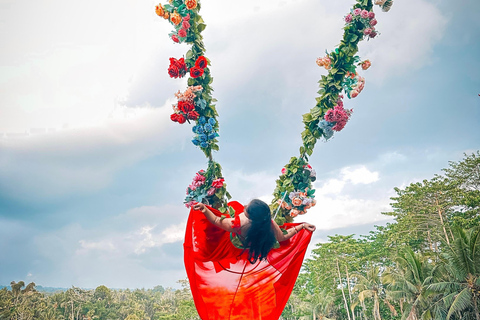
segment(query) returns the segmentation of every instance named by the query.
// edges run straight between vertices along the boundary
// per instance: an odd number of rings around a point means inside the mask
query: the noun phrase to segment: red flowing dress
[[[248,252],[234,246],[230,239],[230,233],[215,226],[206,219],[203,213],[192,209],[187,223],[184,247],[184,261],[194,301],[201,320],[278,320],[288,300],[300,270],[312,233],[304,228],[290,239],[280,243],[280,248],[271,250],[266,260],[252,264],[247,260]],[[243,206],[236,201],[228,204],[234,208],[236,217],[243,211]],[[216,216],[223,216],[217,209],[209,208]],[[285,224],[280,228],[289,228],[298,224]]]

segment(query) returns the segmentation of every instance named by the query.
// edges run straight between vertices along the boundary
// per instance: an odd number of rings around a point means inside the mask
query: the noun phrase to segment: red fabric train
[[[312,233],[304,229],[288,240],[280,243],[280,248],[271,250],[266,261],[262,261],[252,264],[247,260],[248,253],[235,247],[230,240],[230,233],[223,230],[211,224],[200,211],[191,209],[187,224],[184,247],[184,261],[194,300],[197,310],[202,320],[278,320],[288,300],[300,270]],[[228,204],[233,207],[237,216],[243,211],[243,205],[237,202],[232,202]],[[210,208],[215,215],[221,216],[220,211]],[[286,224],[280,228],[289,228],[298,224]]]

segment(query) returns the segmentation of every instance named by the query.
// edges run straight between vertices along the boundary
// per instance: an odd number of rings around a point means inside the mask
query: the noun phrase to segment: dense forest
[[[383,319],[466,319],[480,320],[480,151],[464,156],[462,161],[450,163],[442,174],[421,182],[413,183],[402,189],[395,188],[396,196],[390,199],[392,211],[383,213],[392,217],[394,222],[376,228],[367,235],[337,235],[329,237],[329,242],[317,244],[310,259],[306,260],[291,297],[282,315],[283,320],[316,319],[346,319],[350,320]],[[63,319],[67,320],[88,319],[156,319],[167,319],[176,320],[199,319],[195,309],[187,281],[181,280],[182,289],[165,289],[160,286],[147,290],[112,290],[102,285],[93,290],[84,290],[74,286],[66,291],[49,294],[37,292],[34,283],[12,282],[10,288],[0,289],[0,319]]]

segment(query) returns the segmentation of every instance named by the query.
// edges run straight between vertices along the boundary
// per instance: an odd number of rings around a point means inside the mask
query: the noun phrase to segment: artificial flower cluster
[[[288,215],[293,218],[299,215],[305,214],[307,210],[316,205],[316,201],[313,195],[314,190],[309,190],[307,187],[304,192],[298,191],[294,191],[289,193],[287,198],[286,196],[283,200],[278,200],[278,204],[284,209],[288,211]],[[313,192],[309,194],[309,191],[313,191]]]
[[[179,91],[175,95],[178,99],[178,103],[173,106],[174,113],[170,117],[172,121],[182,124],[189,120],[197,120],[199,117],[199,113],[194,109],[198,108],[202,109],[202,107],[204,108],[205,101],[201,98],[200,94],[202,90],[202,86],[190,86],[183,94]]]
[[[190,11],[191,11],[197,8],[197,0],[186,0],[183,4],[183,0],[173,0],[168,4],[164,5],[158,4],[155,9],[157,15],[169,20],[174,26],[175,30],[171,33],[169,35],[173,41],[177,43],[181,43],[185,41],[189,35],[191,27],[190,18],[191,18]]]
[[[293,191],[286,190],[280,193],[282,199],[276,200],[276,205],[282,208],[283,214],[293,218],[299,215],[305,214],[307,210],[316,204],[314,197],[315,190],[311,188],[311,182],[316,181],[316,173],[310,164],[292,157],[289,165],[281,169],[282,175],[279,180],[284,182],[288,180],[292,181]]]
[[[332,130],[336,131],[340,131],[344,128],[350,117],[353,112],[353,109],[347,110],[349,109],[344,109],[343,105],[343,101],[340,97],[337,101],[337,105],[332,109],[329,109],[326,113],[324,117],[325,120],[333,124]]]
[[[208,174],[204,170],[200,170],[194,177],[192,183],[187,187],[186,192],[185,205],[188,209],[197,202],[209,204],[213,204],[214,201],[212,201],[215,194],[225,188],[224,179],[221,177],[213,179],[209,179]]]
[[[374,38],[378,34],[375,28],[376,23],[377,25],[377,21],[375,18],[375,13],[371,11],[363,10],[359,8],[356,8],[350,11],[352,12],[345,17],[345,22],[349,25],[354,25],[368,38]]]
[[[360,76],[358,73],[348,73],[347,71],[347,73],[342,84],[344,90],[347,95],[348,98],[354,98],[358,96],[358,94],[360,94],[364,88],[365,84],[365,78]]]
[[[170,65],[168,69],[168,73],[171,78],[181,78],[187,73],[188,69],[183,57],[179,59],[178,60],[174,58],[170,58]]]
[[[321,67],[323,66],[326,70],[330,70],[332,66],[332,62],[329,56],[328,55],[322,58],[317,58],[316,60],[316,64]]]
[[[365,60],[359,63],[358,65],[362,67],[363,70],[366,70],[370,68],[371,64],[370,60],[366,59],[368,60]]]
[[[219,136],[216,130],[216,120],[213,118],[207,118],[203,116],[198,119],[198,124],[191,129],[196,134],[192,142],[195,145],[205,149],[209,146],[209,144],[217,142],[216,138]]]
[[[324,117],[318,124],[319,128],[322,130],[323,136],[328,141],[333,135],[335,131],[340,131],[344,128],[350,117],[353,112],[353,109],[347,110],[349,109],[344,109],[343,104],[342,97],[341,95],[337,101],[337,105],[333,109],[329,109],[326,113]]]
[[[188,68],[183,57],[178,60],[174,58],[170,58],[170,65],[168,69],[168,73],[171,78],[181,78],[186,75],[187,71],[189,71],[192,78],[198,78],[204,74],[204,70],[208,64],[208,60],[203,56],[199,56],[195,62],[195,66]]]

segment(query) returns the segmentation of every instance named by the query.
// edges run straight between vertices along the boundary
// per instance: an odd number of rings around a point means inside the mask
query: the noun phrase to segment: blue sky
[[[80,4],[56,0],[31,2],[3,0],[0,4],[0,39],[3,44],[0,54],[0,257],[0,285],[24,279],[44,286],[131,287],[176,286],[176,281],[184,278],[182,241],[188,212],[182,204],[185,191],[195,172],[207,166],[203,154],[191,144],[191,127],[169,121],[175,91],[185,89],[186,80],[170,79],[166,72],[169,57],[180,57],[189,49],[168,39],[171,26],[154,14],[155,1],[85,1]],[[366,79],[365,89],[357,98],[345,101],[345,106],[355,111],[345,129],[328,142],[319,142],[310,161],[318,176],[316,184],[318,205],[299,220],[317,224],[313,245],[336,233],[366,234],[374,225],[388,222],[381,212],[388,211],[393,188],[432,177],[448,164],[479,148],[480,92],[480,22],[476,16],[480,9],[478,1],[398,0],[387,14],[375,7],[380,37],[361,43],[359,55],[374,65],[362,74]],[[220,116],[220,151],[214,156],[222,166],[229,191],[237,201],[246,202],[255,197],[269,200],[281,169],[291,156],[297,156],[302,128],[301,115],[314,106],[318,80],[325,71],[316,66],[315,59],[336,46],[342,36],[343,17],[354,2],[345,0],[329,1],[297,0],[269,1],[243,0],[241,6],[221,0],[203,1],[202,14],[207,25],[204,35]]]

